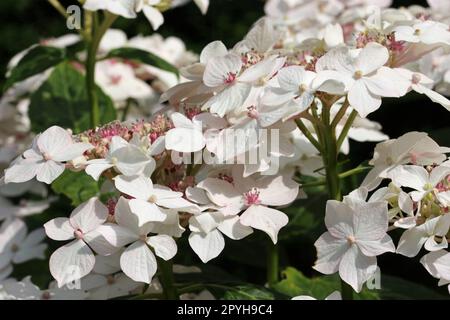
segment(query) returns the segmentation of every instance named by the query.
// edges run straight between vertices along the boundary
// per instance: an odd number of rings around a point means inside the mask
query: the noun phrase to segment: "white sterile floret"
[[[5,183],[13,182],[17,183],[29,181],[35,177],[40,181],[49,184],[62,174],[65,168],[65,163],[83,155],[84,152],[93,148],[91,144],[87,143],[75,142],[69,132],[57,126],[52,126],[34,139],[32,148],[25,151],[22,156],[15,161],[10,168],[5,170]]]

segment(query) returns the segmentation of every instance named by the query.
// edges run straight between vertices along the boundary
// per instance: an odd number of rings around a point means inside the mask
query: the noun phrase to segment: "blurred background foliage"
[[[177,36],[184,41],[188,49],[198,53],[210,41],[220,39],[229,47],[241,40],[250,27],[263,13],[264,0],[212,0],[207,16],[202,16],[196,6],[192,3],[165,13],[166,23],[157,31],[164,36]],[[67,33],[65,22],[55,10],[44,0],[0,0],[0,20],[2,24],[0,31],[0,85],[3,81],[7,63],[13,55],[33,44],[47,38],[56,37]],[[325,198],[320,190],[311,190],[311,196],[306,200],[302,200],[285,210],[291,217],[291,223],[280,233],[282,270],[288,266],[293,266],[308,276],[317,275],[311,268],[315,258],[314,240],[323,232],[323,218]],[[411,94],[403,99],[392,101],[385,99],[381,108],[369,117],[381,123],[385,133],[392,137],[397,137],[409,131],[426,131],[441,144],[450,146],[450,113],[443,108],[418,95]],[[417,259],[409,259],[399,255],[385,254],[378,259],[382,269],[381,284],[384,290],[377,295],[382,298],[403,298],[407,297],[436,298],[436,290],[447,296],[446,287],[436,288],[437,280],[433,279],[419,263]],[[219,266],[234,278],[264,285],[265,277],[265,249],[267,240],[260,233],[241,242],[228,241],[224,253],[205,267],[205,276],[210,275],[210,280],[227,279],[215,266]],[[286,279],[278,287],[279,291],[285,293],[308,294],[312,293],[320,297],[329,293],[338,286],[335,277],[312,283],[292,269],[287,269],[285,275]],[[46,263],[33,261],[17,267],[14,275],[19,278],[28,274],[32,268],[34,281],[42,285],[49,281],[48,267]],[[138,34],[149,35],[152,31],[146,19],[141,14],[137,20],[120,19],[113,27],[123,29],[130,37]],[[375,144],[369,143],[352,143],[351,147],[352,151],[349,166],[355,166],[370,158]],[[34,217],[30,223],[36,227],[54,216],[67,215],[70,211],[70,200],[55,203],[44,215]],[[187,264],[202,264],[188,246],[187,241],[181,240],[176,262]],[[395,0],[393,4],[397,7],[414,4],[425,4],[426,1]],[[425,285],[429,288],[413,288],[411,282],[395,281],[387,274]],[[344,183],[347,191],[357,187],[358,181],[350,179]],[[77,4],[75,0],[61,0],[64,5]],[[309,285],[315,288],[312,292],[304,292],[302,288]],[[398,241],[398,236],[394,232],[393,236]],[[56,247],[52,244],[52,252]]]

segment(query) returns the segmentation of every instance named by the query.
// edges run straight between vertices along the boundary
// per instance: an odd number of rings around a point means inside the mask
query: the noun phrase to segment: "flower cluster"
[[[97,64],[96,81],[118,106],[130,99],[146,100],[157,88],[148,84],[155,78],[161,83],[160,110],[137,119],[126,118],[76,134],[58,126],[53,126],[34,137],[30,147],[20,154],[5,171],[3,182],[8,187],[39,182],[51,184],[67,170],[90,176],[99,183],[101,192],[77,206],[69,215],[50,220],[44,225],[46,236],[57,241],[70,241],[51,254],[50,271],[56,282],[44,293],[26,278],[20,282],[8,279],[2,285],[5,295],[20,298],[44,297],[109,298],[126,295],[149,284],[148,292],[158,292],[157,270],[177,254],[177,239],[186,235],[193,251],[205,263],[219,256],[225,246],[225,237],[238,241],[260,230],[276,245],[279,234],[290,220],[281,209],[306,195],[297,180],[306,176],[315,180],[326,173],[331,199],[327,202],[325,221],[327,230],[315,243],[318,255],[314,269],[325,274],[336,273],[358,293],[377,268],[377,256],[389,251],[409,257],[417,256],[423,245],[430,252],[420,260],[428,271],[443,284],[450,284],[448,242],[447,237],[450,227],[450,164],[447,159],[450,149],[440,146],[425,133],[411,132],[390,141],[381,131],[381,126],[366,117],[381,107],[383,97],[399,98],[414,90],[450,111],[450,101],[442,95],[450,83],[447,51],[450,46],[449,18],[442,14],[447,1],[429,1],[431,8],[388,8],[390,1],[362,0],[303,1],[268,0],[265,7],[266,16],[257,21],[244,38],[231,49],[219,41],[210,42],[202,51],[196,63],[183,47],[167,59],[180,66],[181,82],[152,67],[109,58]],[[12,264],[43,256],[42,229],[28,234],[20,216],[33,214],[41,204],[33,203],[20,210],[12,206],[0,231],[0,274],[8,274]],[[379,142],[370,163],[372,168],[358,189],[341,199],[331,172],[336,169],[338,153],[350,153],[348,139]],[[90,10],[104,10],[131,19],[142,10],[155,30],[162,22],[161,6],[170,6],[170,1],[87,1],[84,7]],[[118,31],[110,31],[99,48],[107,52],[120,41],[132,46],[155,50],[151,43],[176,47],[176,39],[140,38],[128,40]],[[404,230],[397,247],[387,232],[398,228]],[[78,281],[81,286],[70,293],[63,288]],[[204,12],[209,1],[195,1]],[[22,297],[18,292],[20,286],[28,288]],[[339,292],[329,298],[340,298]]]

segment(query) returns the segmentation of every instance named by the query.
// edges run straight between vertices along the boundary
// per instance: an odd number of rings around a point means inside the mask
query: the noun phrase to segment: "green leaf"
[[[26,54],[12,70],[10,76],[7,78],[3,89],[6,90],[15,83],[26,79],[34,75],[43,72],[49,68],[58,64],[65,60],[66,56],[66,52],[65,49],[47,46],[36,46],[29,50]]]
[[[274,285],[274,289],[290,297],[293,297],[301,295],[308,295],[320,300],[324,299],[329,295],[335,291],[340,291],[340,281],[337,275],[315,277],[313,278],[309,278],[305,276],[299,271],[291,267],[287,267],[282,273],[284,279],[278,283]],[[377,290],[371,290],[364,288],[359,294],[354,294],[355,299],[359,299],[370,300],[379,299],[378,292]]]
[[[396,277],[387,275],[381,275],[381,285],[380,296],[382,299],[413,300],[420,300],[427,299],[437,300],[448,299],[448,297],[438,293],[434,290],[415,282],[413,282]]]
[[[149,52],[140,49],[134,48],[130,48],[127,47],[115,49],[109,52],[105,59],[115,58],[119,58],[123,59],[136,61],[145,64],[153,66],[158,68],[175,74],[178,76],[178,69],[170,63],[163,59]]]
[[[91,177],[82,171],[76,172],[67,170],[52,183],[52,188],[54,192],[65,195],[72,201],[72,205],[77,206],[83,202],[87,201],[92,197],[97,195],[100,191],[98,183]]]
[[[228,300],[274,300],[274,294],[269,291],[263,287],[261,287],[250,285],[243,285],[241,286],[237,286],[227,290],[223,295],[223,299]]]
[[[90,109],[85,88],[85,77],[68,63],[65,62],[60,64],[54,69],[49,77],[35,93],[31,97],[31,101],[29,109],[29,113],[33,132],[41,132],[53,125],[57,125],[67,128],[71,128],[76,134],[90,128]],[[97,94],[100,108],[101,122],[103,124],[110,122],[116,119],[116,113],[112,100],[97,86]]]

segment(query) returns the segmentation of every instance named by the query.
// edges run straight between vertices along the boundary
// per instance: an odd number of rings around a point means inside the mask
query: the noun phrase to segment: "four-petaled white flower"
[[[408,26],[399,26],[394,29],[396,41],[404,41],[414,43],[421,43],[429,45],[438,44],[443,44],[450,45],[450,32],[448,29],[448,25],[439,22],[431,21],[424,21]]]
[[[59,287],[77,280],[90,273],[94,266],[95,262],[95,257],[92,250],[101,255],[108,255],[113,253],[117,250],[107,242],[98,231],[99,226],[106,222],[108,215],[108,209],[98,199],[94,197],[78,206],[71,214],[69,218],[56,218],[47,222],[44,226],[47,236],[54,240],[61,241],[74,240],[56,250],[50,257],[50,272],[57,281]]]
[[[153,158],[142,151],[137,145],[128,142],[118,136],[114,136],[111,140],[108,153],[104,159],[95,159],[87,161],[86,173],[93,177],[96,181],[105,170],[112,168],[114,168],[120,173],[126,176],[138,175],[145,172],[146,175],[151,175],[155,167],[155,162]]]
[[[340,278],[353,287],[355,291],[360,292],[364,283],[371,277],[376,270],[377,266],[376,256],[386,252],[395,252],[395,247],[390,237],[386,234],[388,227],[388,213],[387,202],[371,202],[357,201],[354,197],[351,205],[333,200],[327,202],[325,221],[328,231],[321,235],[315,244],[319,256],[313,268],[324,274],[332,274],[339,271]]]
[[[275,55],[269,57],[257,63],[242,71],[243,67],[242,57],[235,53],[230,53],[224,56],[213,57],[208,62],[205,69],[203,77],[203,81],[206,86],[216,89],[218,93],[207,101],[203,106],[203,109],[209,109],[211,113],[215,113],[222,117],[227,114],[243,106],[245,101],[249,96],[252,89],[252,85],[259,86],[265,85],[285,63],[285,58],[280,58]]]
[[[131,201],[121,197],[118,202],[116,207],[114,216],[117,224],[106,224],[99,228],[99,232],[106,238],[109,243],[116,247],[120,248],[131,243],[122,253],[120,259],[120,265],[123,272],[133,280],[139,282],[150,283],[157,270],[157,262],[154,254],[165,260],[170,260],[177,253],[177,246],[172,237],[165,235],[148,236],[151,230],[151,223],[147,223],[140,225],[138,216],[133,213],[130,209]],[[155,253],[150,249],[151,246]]]
[[[389,55],[387,48],[377,43],[371,42],[361,49],[356,54],[346,47],[334,49],[329,52],[318,60],[316,66],[316,71],[319,72],[328,70],[338,72],[328,74],[333,79],[341,79],[345,83],[348,94],[348,100],[351,106],[358,112],[361,117],[365,117],[376,110],[381,106],[381,97],[400,97],[405,90],[399,87],[398,81],[396,81],[399,77],[395,70],[384,66],[388,61]]]
[[[415,190],[410,193],[413,200],[417,202],[421,201],[426,196],[431,193],[435,193],[439,199],[439,193],[436,187],[444,178],[450,174],[450,167],[442,166],[435,167],[430,173],[424,168],[420,166],[408,165],[404,166],[400,166],[390,172],[390,176],[395,184],[400,187],[407,187]]]
[[[139,225],[141,226],[148,222],[163,222],[167,216],[162,208],[175,209],[184,209],[181,211],[197,211],[196,206],[182,197],[182,193],[173,191],[167,187],[159,185],[153,185],[152,181],[150,178],[142,176],[132,176],[128,177],[121,175],[114,178],[116,188],[124,194],[132,197],[129,204],[132,212],[138,217]]]
[[[448,232],[450,228],[450,214],[445,214],[445,215],[427,220],[426,222],[418,226],[412,228],[404,232],[401,237],[397,249],[397,253],[401,254],[408,257],[413,257],[418,254],[423,245],[425,245],[425,249],[429,251],[435,251],[447,248],[448,244],[447,240],[445,236]],[[436,237],[441,238],[440,243],[436,242]]]
[[[52,126],[34,139],[32,148],[27,150],[23,154],[23,158],[19,158],[13,163],[11,167],[5,170],[5,183],[13,182],[17,183],[29,181],[35,177],[40,181],[49,184],[62,174],[65,168],[64,162],[70,161],[79,157],[86,151],[94,147],[88,143],[74,142],[70,133],[58,126]]]
[[[420,261],[421,263],[431,275],[439,280],[438,286],[449,285],[448,288],[450,294],[450,253],[444,250],[438,250],[440,251],[431,252],[422,257]]]
[[[205,190],[208,197],[212,203],[220,207],[218,210],[227,216],[232,216],[244,211],[240,217],[240,224],[260,230],[268,234],[273,242],[277,242],[279,230],[288,223],[288,217],[282,212],[278,210],[267,207],[270,206],[282,206],[293,202],[297,197],[299,188],[298,184],[283,175],[277,176],[264,176],[257,180],[250,177],[243,178],[243,166],[235,166],[231,177],[223,178],[207,178],[199,183],[197,187]]]
[[[48,246],[41,241],[45,238],[45,233],[42,228],[36,229],[27,235],[28,228],[22,220],[16,218],[12,218],[5,221],[0,228],[0,270],[6,267],[11,263],[18,264],[34,259],[44,259],[45,256],[44,252]]]
[[[189,228],[191,232],[189,239],[189,243],[191,247],[204,263],[206,263],[220,254],[224,248],[225,242],[223,235],[224,234],[231,239],[236,240],[241,240],[253,232],[252,228],[244,225],[240,222],[240,217],[236,215],[225,215],[219,211],[212,211],[210,210],[219,208],[210,201],[205,190],[198,188],[189,188],[186,192],[189,199],[197,203],[204,211],[189,218]]]

